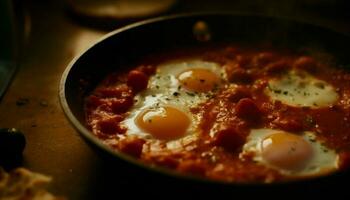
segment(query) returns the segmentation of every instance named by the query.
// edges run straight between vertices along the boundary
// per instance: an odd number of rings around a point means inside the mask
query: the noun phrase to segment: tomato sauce
[[[158,63],[171,58],[178,58],[180,54],[170,53],[161,56],[155,55],[142,61],[140,65],[125,73],[110,74],[86,99],[86,120],[88,126],[96,136],[112,147],[137,158],[148,164],[169,168],[184,173],[222,181],[245,182],[271,182],[290,179],[276,170],[256,163],[247,154],[243,157],[239,156],[250,130],[256,128],[266,128],[277,129],[295,133],[306,131],[314,132],[319,140],[326,146],[337,151],[340,157],[339,168],[345,168],[349,165],[350,155],[350,73],[345,69],[339,68],[327,58],[283,50],[267,48],[254,49],[231,45],[205,49],[198,51],[182,51],[180,55],[194,55],[204,60],[219,63],[224,69],[227,75],[227,84],[219,87],[214,95],[205,102],[191,109],[192,113],[200,116],[200,137],[195,141],[191,143],[192,149],[185,146],[177,151],[170,151],[165,148],[161,140],[158,151],[152,149],[147,139],[126,135],[127,130],[120,123],[127,115],[134,102],[134,96],[146,88],[150,77],[155,74]],[[277,100],[273,101],[268,97],[264,91],[270,78],[282,75],[292,69],[299,69],[309,73],[313,76],[330,84],[335,88],[339,97],[334,105],[318,108],[288,106]],[[208,133],[215,131],[214,136]],[[235,84],[235,88],[229,85]]]

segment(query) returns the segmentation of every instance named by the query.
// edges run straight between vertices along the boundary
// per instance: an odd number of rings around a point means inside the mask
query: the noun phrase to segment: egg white
[[[262,141],[268,136],[276,133],[281,132],[281,130],[267,129],[252,129],[248,137],[246,143],[243,147],[240,157],[243,159],[244,155],[253,153],[253,160],[260,164],[273,168],[279,171],[280,173],[291,176],[309,176],[325,174],[335,171],[338,167],[338,156],[335,151],[324,146],[321,141],[317,141],[315,134],[307,131],[302,133],[303,139],[311,145],[313,152],[313,156],[308,162],[304,168],[300,170],[289,170],[281,169],[266,162],[262,156]]]
[[[328,106],[333,104],[338,100],[338,95],[336,91],[333,86],[326,82],[318,79],[305,72],[299,71],[292,71],[278,78],[270,79],[266,90],[266,94],[273,100],[278,100],[286,104],[291,106],[302,107],[308,107],[315,108]]]

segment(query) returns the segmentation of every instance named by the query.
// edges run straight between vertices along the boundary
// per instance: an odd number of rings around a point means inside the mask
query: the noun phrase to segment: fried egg
[[[182,138],[182,141],[188,141],[196,138],[196,130],[200,119],[198,115],[191,114],[190,109],[195,106],[205,101],[210,98],[216,88],[220,86],[223,81],[225,71],[216,63],[203,61],[198,59],[191,59],[187,60],[176,60],[161,64],[157,68],[156,72],[149,80],[147,89],[137,94],[134,99],[134,106],[129,110],[129,114],[123,122],[121,122],[123,126],[127,128],[127,134],[131,135],[135,134],[145,138],[166,141],[170,147],[179,145],[175,142]]]
[[[324,146],[321,141],[318,141],[314,133],[310,132],[304,132],[301,134],[294,134],[279,130],[267,129],[252,129],[242,150],[240,157],[243,158],[247,155],[253,155],[252,159],[258,163],[278,170],[280,173],[291,176],[311,176],[315,175],[326,174],[336,170],[338,166],[338,156],[335,151]]]
[[[270,79],[266,90],[266,94],[273,100],[278,100],[286,104],[291,106],[304,107],[310,107],[315,108],[328,106],[333,104],[338,100],[338,95],[336,91],[333,86],[326,82],[318,79],[305,72],[299,71],[290,71],[289,73],[277,78]]]

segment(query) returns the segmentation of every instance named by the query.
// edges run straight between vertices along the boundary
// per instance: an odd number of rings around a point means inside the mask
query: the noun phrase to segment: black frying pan
[[[329,176],[294,182],[278,183],[266,185],[248,184],[222,183],[185,176],[166,170],[147,166],[126,155],[111,149],[94,136],[85,126],[83,99],[108,73],[122,69],[146,55],[179,47],[201,46],[211,43],[223,43],[227,42],[240,43],[246,43],[252,45],[266,41],[270,42],[275,46],[296,49],[317,49],[324,50],[334,55],[340,65],[348,66],[350,59],[348,55],[350,44],[350,38],[339,33],[318,26],[292,20],[255,15],[206,13],[207,14],[191,14],[157,18],[133,24],[111,32],[81,55],[73,60],[62,75],[59,94],[63,110],[71,122],[85,140],[94,147],[101,156],[106,157],[111,165],[117,163],[117,167],[123,165],[130,167],[135,167],[144,174],[151,174],[151,180],[159,179],[177,183],[181,185],[196,185],[204,193],[220,191],[235,194],[254,195],[263,193],[268,194],[272,192],[285,193],[289,196],[313,191],[313,195],[319,195],[330,190],[340,189],[342,181],[350,178],[349,172],[341,172]],[[199,21],[203,21],[208,25],[212,40],[204,42],[197,39],[193,32],[193,26]]]

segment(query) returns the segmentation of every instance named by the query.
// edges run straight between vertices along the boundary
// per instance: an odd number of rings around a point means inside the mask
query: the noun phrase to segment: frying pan
[[[160,178],[165,180],[173,180],[177,183],[192,185],[209,189],[203,189],[202,193],[210,191],[222,191],[247,195],[276,192],[281,193],[295,190],[290,195],[294,195],[308,191],[317,191],[316,195],[329,190],[340,190],[341,182],[350,177],[348,171],[336,173],[329,176],[315,178],[307,180],[268,184],[248,184],[224,183],[182,175],[175,172],[155,167],[147,166],[136,160],[105,145],[88,130],[85,125],[84,108],[84,97],[89,94],[106,75],[111,72],[121,70],[135,62],[145,55],[180,47],[184,48],[219,43],[244,43],[253,45],[267,40],[274,46],[296,49],[312,49],[325,50],[336,57],[338,64],[346,67],[350,62],[347,54],[350,43],[350,37],[316,25],[284,18],[277,18],[265,16],[246,14],[214,13],[196,13],[156,18],[136,23],[114,31],[108,34],[86,51],[72,61],[63,73],[59,88],[59,95],[62,107],[67,117],[80,134],[102,157],[106,157],[109,163],[117,163],[117,165],[125,165],[139,169],[141,173],[152,174],[152,179]],[[200,21],[207,25],[207,30],[211,37],[210,41],[198,40],[193,30],[194,25]]]

